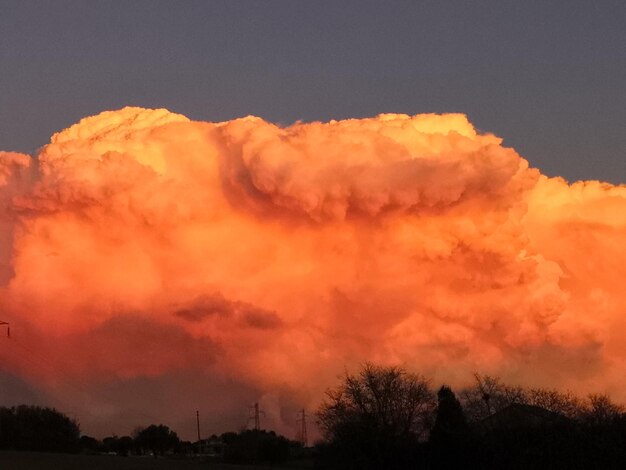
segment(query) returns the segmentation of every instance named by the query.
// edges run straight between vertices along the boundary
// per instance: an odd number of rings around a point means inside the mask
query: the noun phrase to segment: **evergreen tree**
[[[450,387],[443,385],[437,393],[438,403],[435,422],[431,432],[429,441],[431,445],[434,468],[464,468],[474,457],[474,450],[469,427],[461,405]]]

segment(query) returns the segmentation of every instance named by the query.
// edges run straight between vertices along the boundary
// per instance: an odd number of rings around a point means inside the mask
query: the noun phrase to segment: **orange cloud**
[[[54,136],[36,157],[0,152],[2,312],[26,346],[49,361],[53,367],[32,367],[15,354],[9,367],[18,375],[45,386],[60,376],[73,380],[95,381],[164,376],[183,370],[200,369],[209,376],[236,380],[273,403],[281,395],[311,407],[342,370],[367,360],[395,363],[459,384],[474,370],[496,373],[510,380],[589,390],[601,388],[624,400],[623,381],[626,295],[620,285],[626,274],[626,187],[593,182],[569,183],[542,175],[494,135],[478,133],[464,115],[381,115],[375,118],[292,125],[284,129],[253,116],[222,123],[195,122],[163,110],[127,108],[84,119]]]

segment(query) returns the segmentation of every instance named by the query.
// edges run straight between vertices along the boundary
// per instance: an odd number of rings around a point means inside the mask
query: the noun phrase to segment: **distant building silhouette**
[[[194,453],[197,454],[212,457],[223,457],[224,455],[225,444],[222,439],[216,436],[212,436],[207,439],[202,439],[198,441],[193,444]]]
[[[479,431],[485,432],[516,429],[532,429],[549,426],[569,424],[571,420],[561,414],[546,409],[538,406],[523,404],[511,404],[496,412],[479,422],[477,427]]]

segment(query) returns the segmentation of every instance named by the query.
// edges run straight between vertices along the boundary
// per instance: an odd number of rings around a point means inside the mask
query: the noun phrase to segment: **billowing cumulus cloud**
[[[606,391],[624,400],[622,372],[626,363],[626,296],[621,285],[626,276],[626,187],[593,182],[568,183],[559,178],[546,178],[494,135],[478,133],[464,115],[381,115],[375,118],[277,126],[253,116],[222,123],[195,122],[164,110],[127,108],[85,119],[58,134],[35,156],[0,152],[0,267],[2,319],[12,322],[13,338],[3,367],[16,384],[57,398],[69,396],[83,422],[108,433],[111,422],[140,425],[138,394],[146,398],[145,409],[167,397],[171,420],[202,406],[220,419],[208,424],[219,431],[245,424],[248,401],[260,400],[274,426],[285,432],[298,406],[313,407],[340,373],[367,360],[395,364],[456,384],[465,383],[473,370],[498,374],[509,380],[581,390]],[[225,423],[240,410],[242,423]]]

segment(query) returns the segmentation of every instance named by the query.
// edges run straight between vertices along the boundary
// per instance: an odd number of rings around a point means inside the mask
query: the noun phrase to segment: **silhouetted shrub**
[[[234,463],[275,463],[284,462],[289,456],[289,451],[291,444],[289,440],[282,436],[278,435],[272,431],[256,430],[248,430],[238,433],[228,433],[222,434],[221,438],[225,445],[224,458],[226,461]]]

